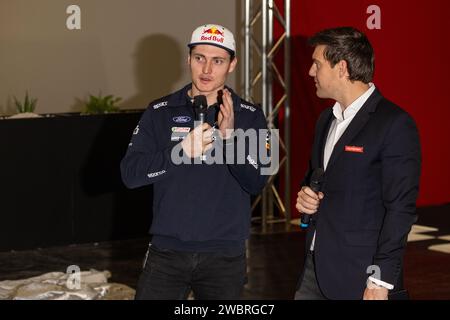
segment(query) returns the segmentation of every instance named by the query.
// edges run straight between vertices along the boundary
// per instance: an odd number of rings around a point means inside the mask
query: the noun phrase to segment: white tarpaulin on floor
[[[108,271],[99,272],[101,271],[93,270],[71,274],[59,272],[51,272],[43,275],[22,280],[8,280],[0,282],[0,299],[7,300],[109,300],[129,300],[134,298],[135,290],[125,285],[114,283],[107,283],[112,274]]]

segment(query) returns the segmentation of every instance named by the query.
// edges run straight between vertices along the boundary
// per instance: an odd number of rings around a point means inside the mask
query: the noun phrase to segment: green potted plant
[[[97,96],[90,95],[83,114],[103,114],[112,113],[120,111],[120,109],[117,105],[123,98],[117,97],[112,96],[114,95],[108,95],[104,97],[100,94]]]
[[[30,98],[27,90],[25,96],[25,97],[23,102],[19,100],[14,96],[13,95],[14,103],[15,105],[17,110],[17,114],[10,117],[11,118],[33,118],[42,117],[34,112],[37,104],[37,98]]]

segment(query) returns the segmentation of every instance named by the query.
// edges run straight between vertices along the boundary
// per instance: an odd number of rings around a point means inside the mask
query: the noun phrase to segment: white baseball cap
[[[236,53],[236,48],[235,41],[233,33],[226,28],[220,25],[214,24],[207,24],[201,26],[194,30],[190,43],[188,45],[190,48],[197,45],[203,44],[207,44],[216,46],[224,49],[234,54]]]

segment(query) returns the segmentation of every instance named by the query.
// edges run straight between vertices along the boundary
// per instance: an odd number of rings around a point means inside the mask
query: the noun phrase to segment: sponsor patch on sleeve
[[[256,108],[252,106],[244,104],[241,104],[241,108],[246,109],[252,112],[255,112],[256,110]]]
[[[248,155],[247,159],[252,166],[257,170],[258,169],[258,165],[256,161],[249,155]]]
[[[147,174],[148,178],[154,178],[162,175],[166,173],[166,171],[164,170],[161,171]]]
[[[156,110],[162,107],[166,107],[168,104],[168,102],[166,101],[162,102],[159,103],[154,105],[153,108],[155,110]]]

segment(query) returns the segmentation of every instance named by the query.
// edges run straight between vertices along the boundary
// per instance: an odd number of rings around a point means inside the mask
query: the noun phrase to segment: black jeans
[[[202,300],[217,300],[221,299],[228,300],[235,300],[240,298],[246,279],[246,258],[245,253],[233,256],[220,253],[202,253],[182,252],[171,250],[158,248],[152,245],[149,248],[143,271],[138,281],[135,300],[182,300],[187,298],[192,289],[195,299]]]

